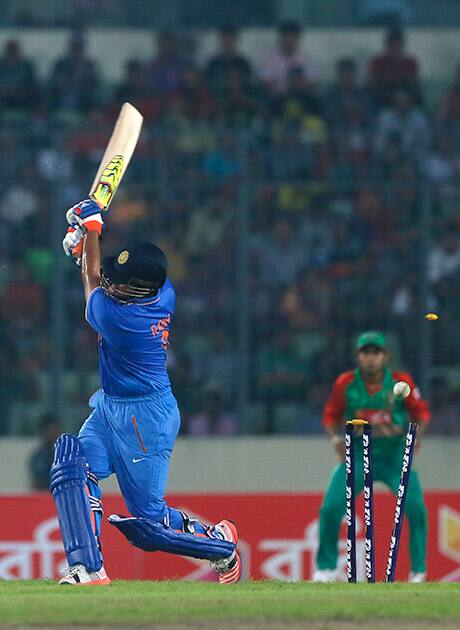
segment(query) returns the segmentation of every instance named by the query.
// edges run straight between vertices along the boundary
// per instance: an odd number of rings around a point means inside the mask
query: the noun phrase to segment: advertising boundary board
[[[184,494],[167,497],[170,504],[205,522],[216,522],[223,518],[230,518],[238,524],[241,538],[240,548],[245,567],[244,577],[254,579],[274,579],[286,581],[308,580],[313,576],[318,536],[318,516],[321,499],[321,493],[271,493],[227,494]],[[26,495],[0,495],[0,579],[57,578],[66,565],[52,498],[46,492]],[[146,553],[131,546],[121,534],[103,519],[102,542],[106,568],[112,578],[135,579],[178,579],[215,581],[216,577],[207,562],[159,553]],[[427,554],[429,580],[460,581],[460,491],[426,491],[425,496],[429,519]],[[376,580],[383,580],[395,505],[394,496],[379,491],[375,496]],[[364,579],[363,497],[357,502],[357,533],[358,579]],[[396,576],[398,580],[406,580],[410,568],[408,552],[408,527],[405,521]],[[123,499],[118,495],[106,495],[103,500],[105,517],[112,513],[127,514]],[[346,545],[345,523],[340,531],[338,564],[340,579],[345,579]]]

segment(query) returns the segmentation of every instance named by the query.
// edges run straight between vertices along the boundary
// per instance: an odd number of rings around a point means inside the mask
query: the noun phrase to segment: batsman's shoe
[[[60,585],[88,586],[91,585],[106,585],[110,584],[110,579],[107,575],[103,566],[98,572],[90,572],[82,565],[76,565],[70,569],[68,574],[59,581]]]
[[[415,572],[411,571],[409,574],[408,578],[408,582],[413,583],[422,583],[426,581],[426,573],[424,572]]]
[[[224,584],[229,584],[236,583],[241,579],[242,568],[241,559],[236,548],[228,558],[210,561],[211,566],[216,570],[219,576],[219,583]],[[237,529],[235,524],[228,520],[223,520],[214,526],[214,530],[223,537],[224,540],[231,542],[237,545],[239,537]]]

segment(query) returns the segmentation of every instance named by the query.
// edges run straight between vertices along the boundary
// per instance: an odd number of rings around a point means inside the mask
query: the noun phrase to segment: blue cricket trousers
[[[150,518],[162,522],[169,511],[164,499],[168,476],[171,453],[180,427],[180,416],[176,400],[170,386],[159,392],[148,396],[128,398],[122,398],[110,396],[99,390],[92,396],[89,403],[93,410],[83,425],[78,436],[83,446],[86,459],[92,472],[101,480],[115,472],[122,493],[130,512],[133,516]]]

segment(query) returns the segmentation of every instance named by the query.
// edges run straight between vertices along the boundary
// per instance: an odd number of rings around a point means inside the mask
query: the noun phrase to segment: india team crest
[[[129,252],[125,250],[118,255],[117,262],[121,265],[125,264],[128,261],[129,257]]]

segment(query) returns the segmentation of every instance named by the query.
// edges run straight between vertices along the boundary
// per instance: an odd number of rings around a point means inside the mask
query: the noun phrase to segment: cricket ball
[[[409,396],[411,389],[408,383],[403,381],[400,381],[396,382],[393,388],[393,392],[396,398],[406,398]]]

